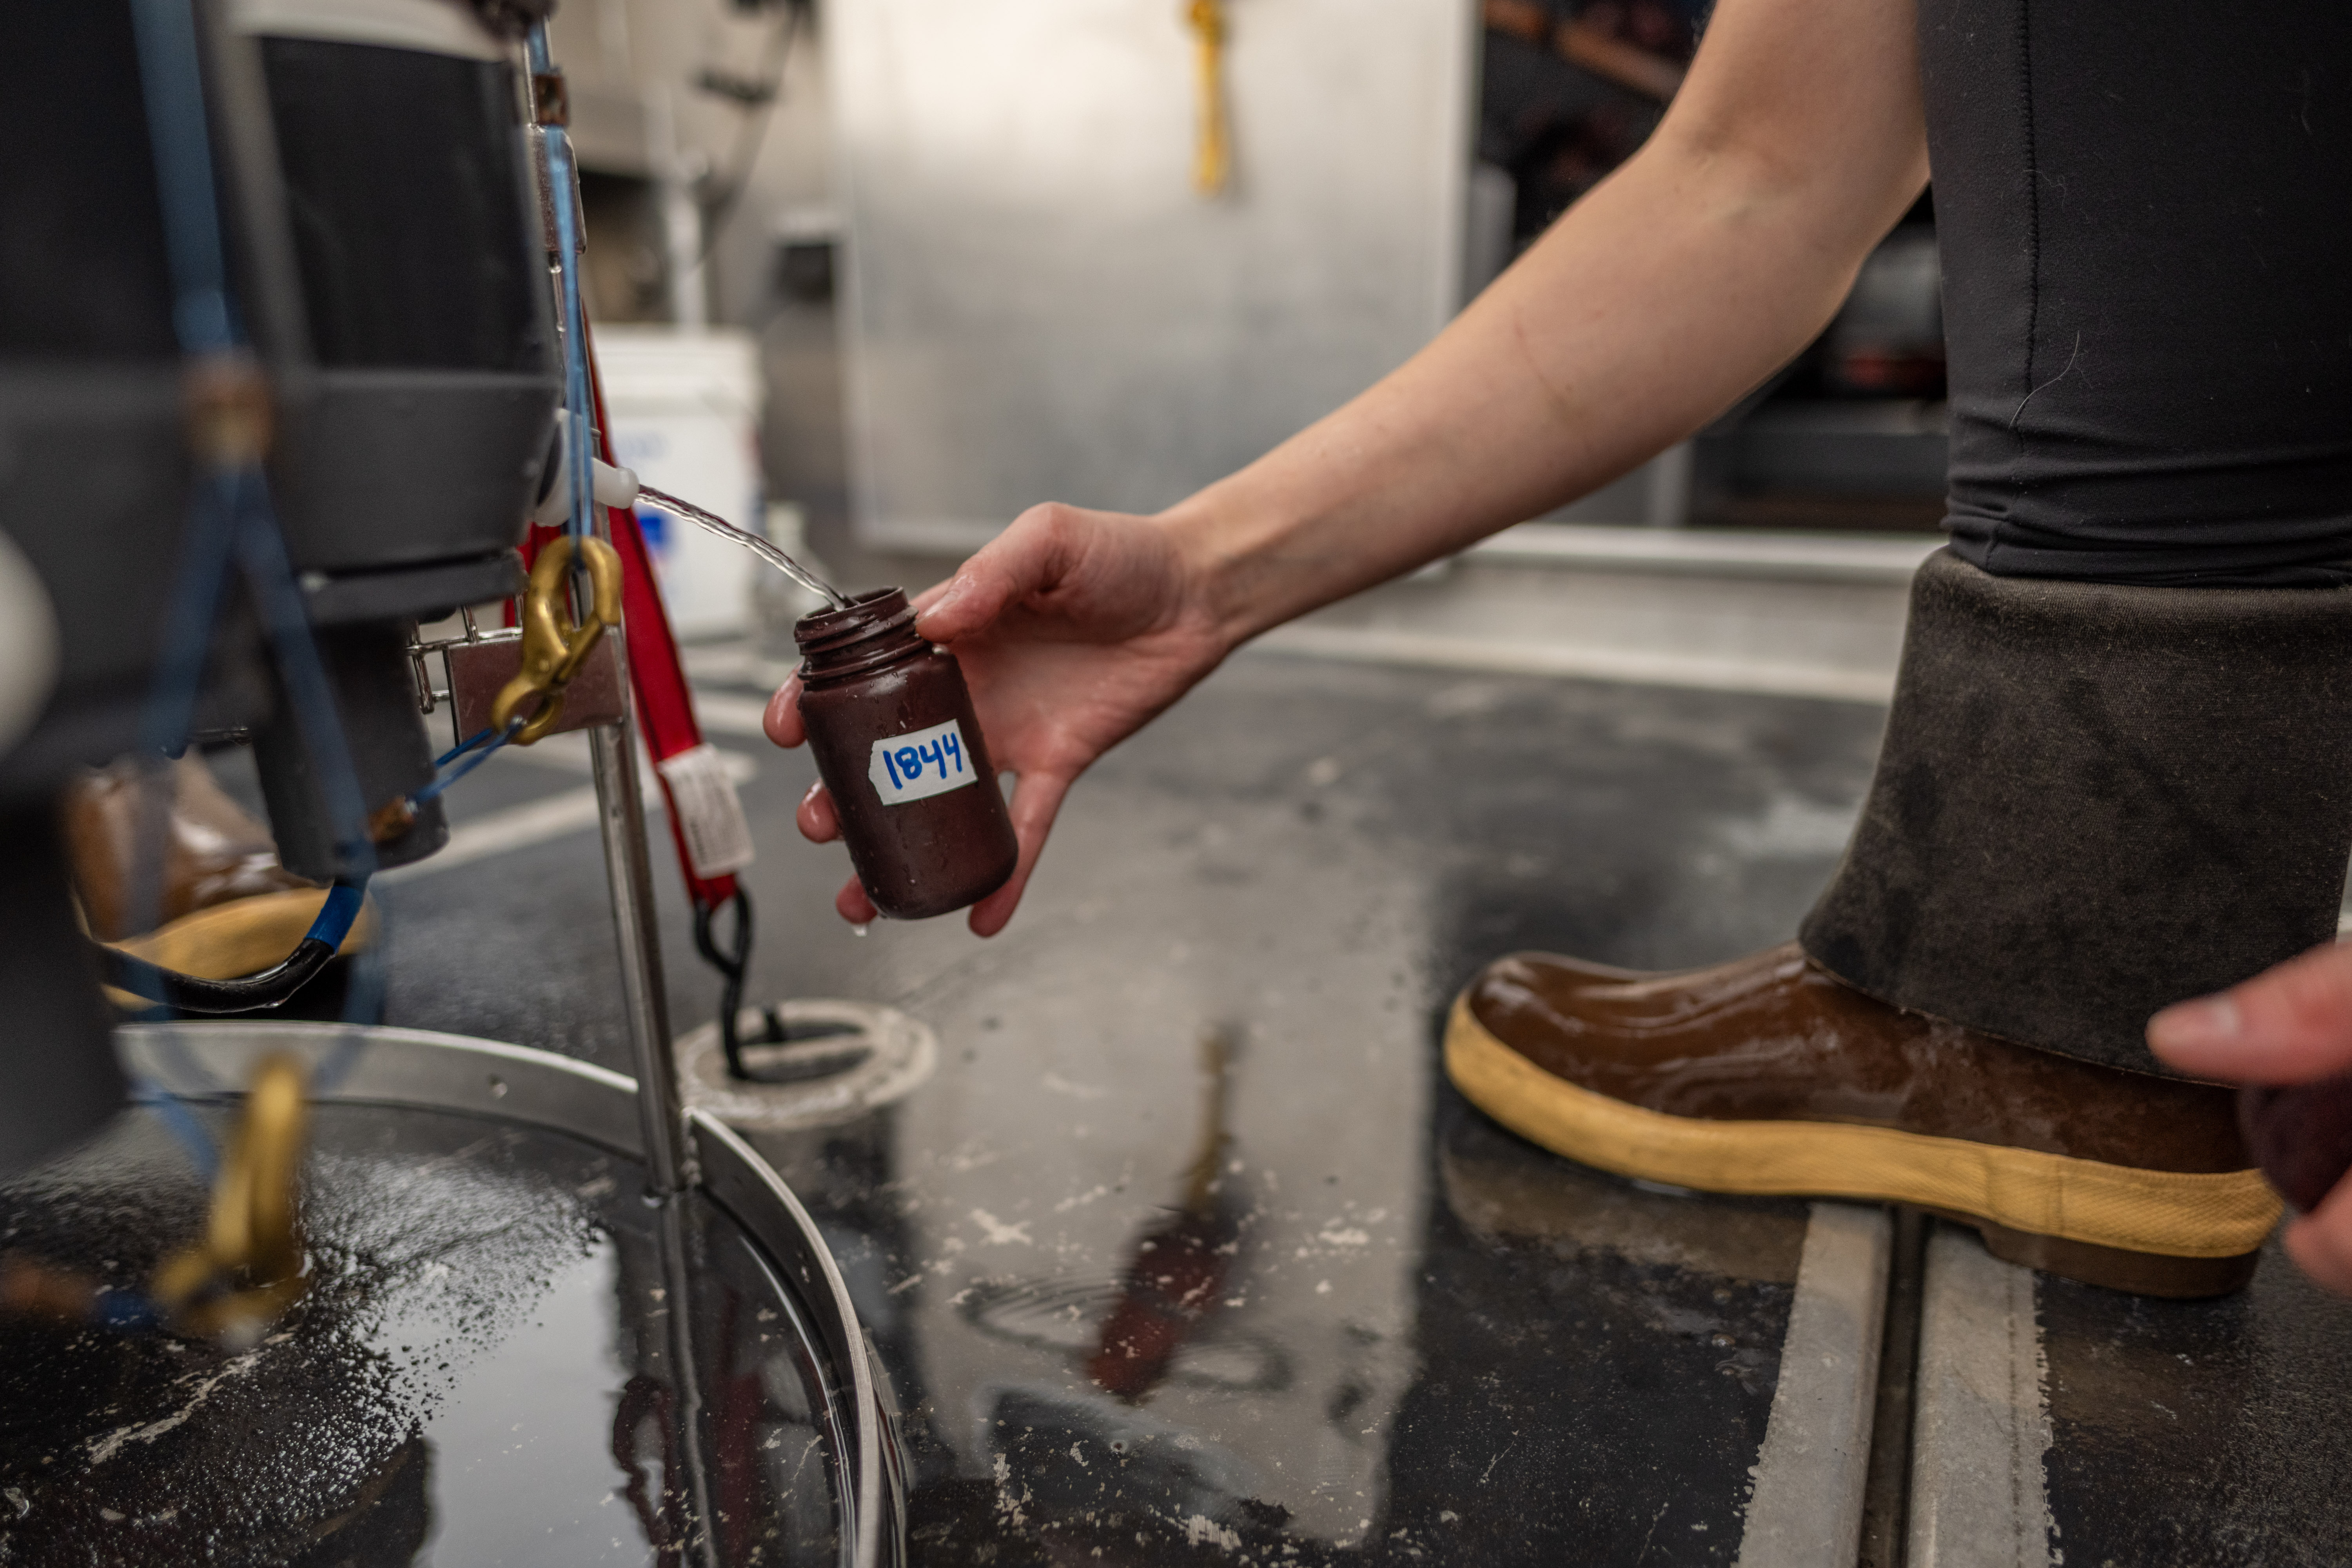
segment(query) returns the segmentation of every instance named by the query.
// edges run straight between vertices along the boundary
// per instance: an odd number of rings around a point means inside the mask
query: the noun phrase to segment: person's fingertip
[[[972,907],[968,922],[969,928],[975,936],[982,938],[993,937],[1006,928],[1017,909],[1026,877],[1016,871],[1014,879],[1004,887],[985,898]]]
[[[2341,1223],[2315,1214],[2296,1218],[2282,1237],[2284,1249],[2295,1266],[2318,1285],[2340,1295],[2352,1295],[2352,1260],[2336,1237],[2336,1226]]]
[[[762,730],[772,742],[781,747],[796,747],[803,738],[798,711],[799,684],[796,677],[788,679],[772,695],[762,712]]]
[[[839,827],[837,812],[824,785],[820,782],[812,785],[803,797],[795,810],[795,821],[804,837],[818,843],[830,842],[838,836]]]
[[[2224,1047],[2237,1042],[2244,1033],[2243,1011],[2231,994],[2226,993],[2174,1005],[2152,1016],[2146,1031],[2150,1047],[2160,1055],[2174,1051],[2201,1051]]]
[[[970,596],[971,584],[967,577],[960,574],[944,585],[917,602],[915,628],[919,636],[932,637],[955,629],[959,618],[956,613]]]

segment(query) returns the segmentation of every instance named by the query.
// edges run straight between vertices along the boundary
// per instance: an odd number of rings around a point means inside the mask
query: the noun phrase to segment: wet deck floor
[[[1839,1402],[1870,1408],[1887,1226],[1874,1213],[1650,1193],[1547,1156],[1490,1124],[1444,1085],[1434,1049],[1444,1005],[1486,958],[1531,945],[1643,968],[1706,963],[1785,938],[1833,864],[1866,780],[1883,712],[1864,705],[1243,657],[1079,785],[1018,921],[989,943],[949,920],[855,935],[829,910],[845,862],[791,833],[810,764],[743,732],[712,737],[748,760],[760,932],[752,996],[849,996],[902,1007],[938,1032],[937,1072],[901,1100],[839,1126],[760,1140],[834,1241],[904,1415],[917,1563],[1376,1562],[1671,1563],[1827,1562],[1807,1535],[1864,1510],[1865,1560],[1945,1563],[2329,1563],[2352,1558],[2352,1505],[2336,1481],[2352,1445],[2352,1308],[2320,1298],[2274,1257],[2245,1297],[2212,1305],[2146,1304],[2010,1270],[1956,1231],[1895,1257],[1897,1335],[1921,1301],[1916,1451],[1882,1441],[1874,1469]],[[579,752],[498,759],[451,797],[481,853],[387,887],[394,972],[388,1021],[537,1045],[626,1069],[596,842],[577,811]],[[680,1032],[709,1018],[718,985],[692,954],[684,901],[662,849],[665,957]],[[1213,1307],[1192,1323],[1136,1287],[1139,1258]],[[713,710],[742,731],[757,692],[718,685]]]

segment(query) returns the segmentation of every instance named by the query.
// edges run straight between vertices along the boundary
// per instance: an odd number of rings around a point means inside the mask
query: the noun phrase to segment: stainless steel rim
[[[118,1051],[130,1073],[183,1098],[234,1098],[256,1060],[274,1051],[302,1057],[314,1069],[313,1099],[324,1103],[399,1107],[469,1114],[539,1127],[583,1140],[636,1162],[645,1159],[634,1079],[537,1049],[422,1030],[310,1023],[226,1021],[124,1026],[116,1035]],[[891,1440],[863,1333],[840,1271],[811,1217],[774,1171],[733,1131],[700,1110],[687,1113],[701,1189],[726,1210],[796,1284],[849,1387],[850,1483],[843,1499],[847,1560],[857,1568],[879,1568],[897,1561],[898,1509],[886,1490],[885,1447]]]

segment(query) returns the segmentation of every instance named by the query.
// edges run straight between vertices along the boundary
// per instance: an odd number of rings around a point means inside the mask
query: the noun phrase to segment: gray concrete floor
[[[1654,1194],[1536,1152],[1466,1107],[1435,1068],[1441,1010],[1477,964],[1513,947],[1549,947],[1639,968],[1699,964],[1785,938],[1832,866],[1866,781],[1884,713],[1865,704],[1244,655],[1082,782],[1013,928],[982,943],[952,919],[853,933],[829,909],[846,861],[790,828],[810,764],[740,732],[713,738],[747,760],[760,930],[752,996],[836,995],[897,1005],[938,1031],[937,1073],[904,1099],[847,1123],[761,1141],[830,1235],[905,1415],[916,1562],[1799,1562],[1748,1533],[1769,1438],[1798,1375],[1781,1358],[1809,1251],[1806,1206]],[[2352,1308],[2319,1298],[2273,1258],[2247,1296],[2215,1305],[2145,1304],[2008,1271],[1956,1232],[1894,1268],[1927,1291],[1922,1394],[1942,1374],[2018,1479],[1984,1532],[1920,1536],[1920,1520],[1982,1513],[1982,1443],[1909,1468],[1905,1443],[1847,1457],[1873,1563],[1966,1563],[2332,1562],[2352,1553],[2337,1471]],[[583,828],[390,886],[391,1022],[512,1040],[625,1068],[600,858]],[[1192,1258],[1219,1304],[1118,1398],[1089,1376],[1113,1321],[1133,1321],[1139,1258]],[[587,784],[575,761],[503,756],[451,795],[457,825],[493,830]],[[719,985],[696,959],[667,844],[657,848],[665,966],[680,1033],[710,1018]],[[1997,1400],[1953,1371],[1993,1363],[2012,1370]],[[710,689],[739,730],[755,689]],[[1205,1198],[1188,1178],[1208,1149],[1218,1182]]]

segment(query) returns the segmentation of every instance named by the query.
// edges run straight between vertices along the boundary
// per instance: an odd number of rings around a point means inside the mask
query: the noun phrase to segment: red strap
[[[636,720],[648,750],[657,764],[703,743],[677,642],[659,593],[649,552],[635,512],[625,508],[607,508],[612,538],[623,567],[623,608],[628,665]],[[656,780],[662,790],[679,866],[696,906],[716,910],[735,899],[738,886],[731,872],[705,879],[695,873],[669,781],[656,771]],[[600,377],[596,370],[592,338],[589,346],[591,388],[602,459],[610,465],[613,458]],[[542,542],[563,531],[533,526],[524,547],[527,563]]]
[[[609,508],[614,542],[623,560],[623,600],[625,625],[630,629],[627,648],[636,714],[648,749],[658,763],[704,743],[675,639],[668,623],[640,525],[631,510]],[[667,778],[656,772],[668,808],[668,819],[681,869],[695,904],[709,910],[733,901],[738,887],[732,872],[708,879],[696,875],[687,847],[681,815]]]

